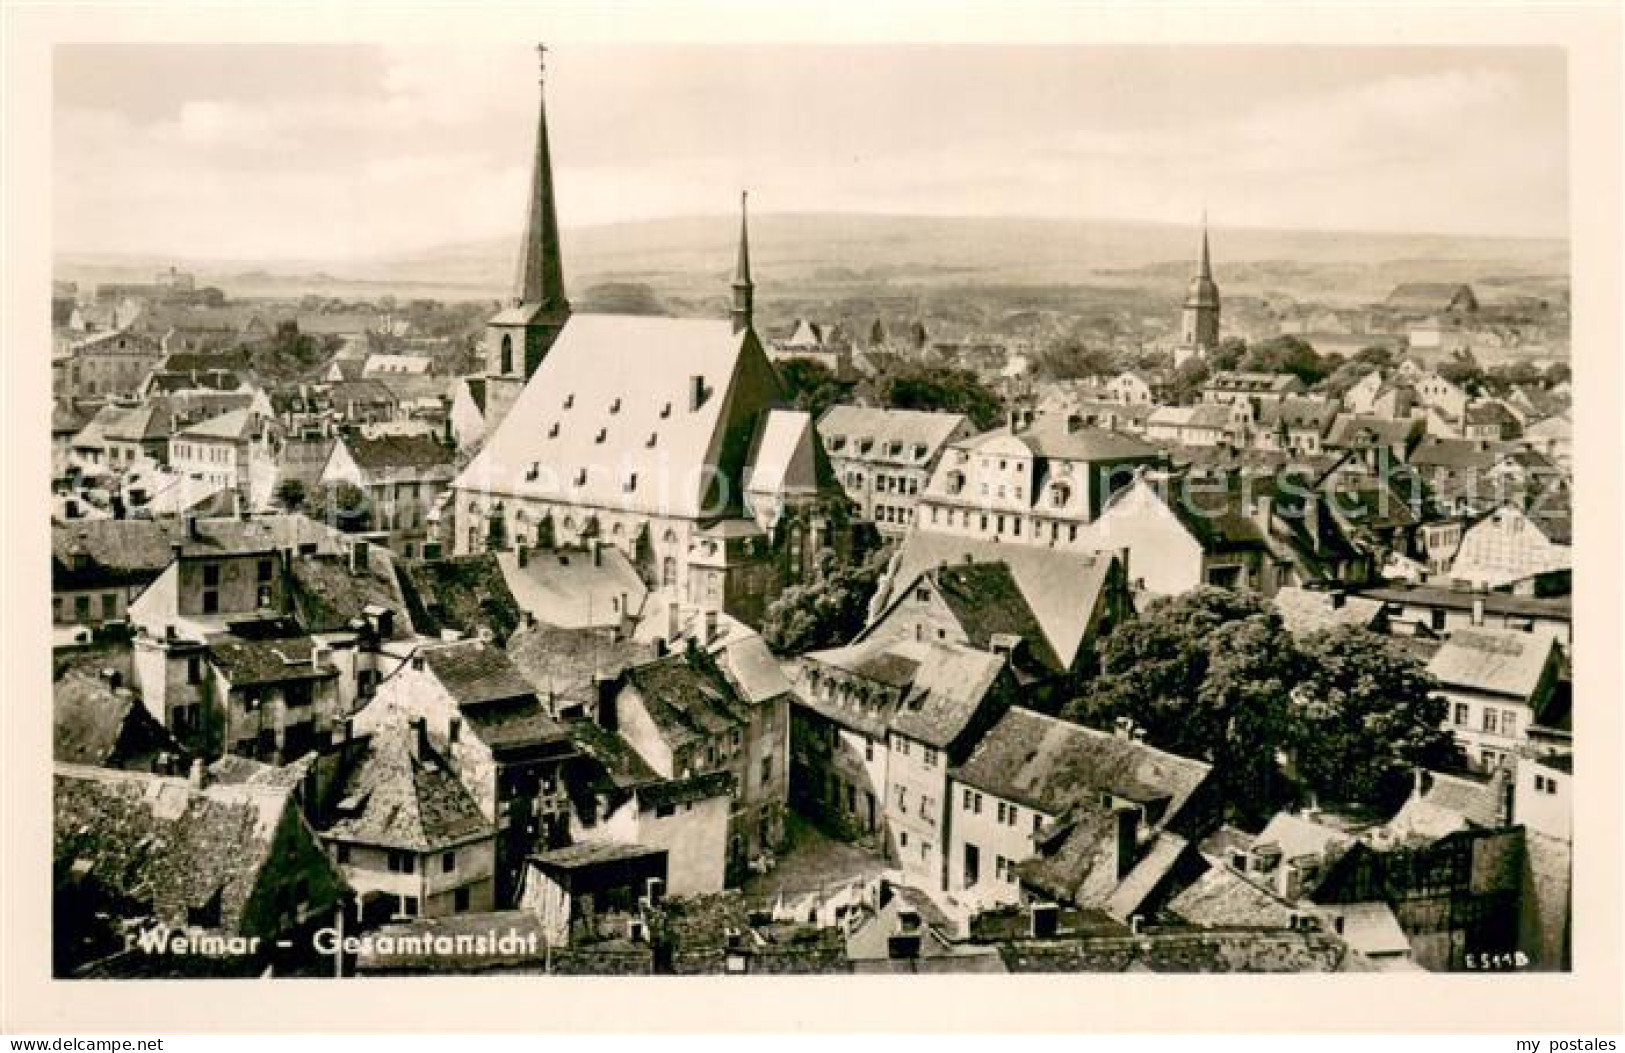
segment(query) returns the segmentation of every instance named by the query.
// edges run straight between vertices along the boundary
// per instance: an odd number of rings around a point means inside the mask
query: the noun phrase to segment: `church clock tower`
[[[1196,275],[1192,278],[1181,314],[1180,344],[1174,350],[1175,367],[1193,359],[1204,359],[1218,346],[1220,322],[1220,298],[1218,288],[1212,277],[1207,222],[1204,213],[1199,260]]]

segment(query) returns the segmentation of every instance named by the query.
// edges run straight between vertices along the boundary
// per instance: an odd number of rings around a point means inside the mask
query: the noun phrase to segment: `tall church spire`
[[[739,333],[749,329],[752,323],[754,287],[750,271],[748,235],[748,192],[741,191],[741,223],[735,274],[732,284],[733,304],[731,311],[734,332]]]
[[[1198,274],[1198,278],[1212,281],[1210,258],[1207,213],[1204,208],[1202,218],[1201,244]]]
[[[538,43],[538,119],[527,220],[520,251],[513,296],[515,305],[537,306],[553,312],[567,312],[570,307],[565,296],[554,195],[544,91],[546,46]]]

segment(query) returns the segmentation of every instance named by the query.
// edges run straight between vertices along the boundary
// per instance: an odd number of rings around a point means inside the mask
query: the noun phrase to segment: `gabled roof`
[[[82,585],[124,583],[135,584],[152,580],[173,560],[173,546],[184,537],[185,523],[175,519],[129,520],[77,520],[67,524],[54,524],[52,528],[52,578],[54,588],[70,588]]]
[[[440,851],[482,836],[495,836],[496,830],[488,824],[466,788],[433,745],[421,753],[413,729],[395,720],[371,730],[361,755],[331,796],[340,802],[335,819],[322,834],[332,840],[422,853]]]
[[[1338,413],[1338,403],[1327,399],[1288,396],[1275,403],[1264,406],[1259,415],[1260,427],[1267,428],[1285,427],[1290,430],[1310,430],[1322,435]]]
[[[597,684],[600,678],[615,678],[629,666],[656,658],[656,648],[629,638],[619,638],[604,629],[567,628],[541,623],[534,627],[519,629],[508,639],[506,649],[515,666],[540,697],[570,703],[596,703],[598,696]]]
[[[612,627],[641,614],[649,591],[630,559],[615,545],[601,545],[596,552],[584,548],[534,549],[528,551],[522,567],[517,552],[503,551],[495,557],[504,579],[518,607],[545,624],[567,628]]]
[[[1428,665],[1428,671],[1443,687],[1474,690],[1527,701],[1533,699],[1558,645],[1553,639],[1509,630],[1462,629],[1450,634]]]
[[[961,645],[933,641],[921,644],[909,642],[893,646],[901,652],[918,651],[919,667],[890,724],[893,731],[937,748],[949,748],[957,742],[987,699],[988,693],[1004,667],[1003,657],[985,651]]]
[[[745,485],[748,492],[764,494],[816,494],[822,478],[830,476],[827,464],[821,464],[822,449],[814,432],[811,415],[799,410],[772,409],[762,418],[753,436],[747,460]]]
[[[501,649],[484,641],[470,640],[447,644],[421,646],[417,653],[448,694],[460,705],[474,706],[504,700],[534,698],[534,688]]]
[[[456,482],[458,488],[697,519],[720,484],[697,470],[700,465],[714,466],[722,479],[738,481],[749,433],[730,437],[744,413],[779,399],[781,384],[750,329],[736,335],[726,320],[574,314],[506,416]],[[698,402],[693,397],[696,376],[700,385]]]
[[[180,756],[179,747],[128,689],[115,689],[100,676],[73,671],[53,684],[53,754],[57,762],[102,766],[140,767],[164,750]]]
[[[179,437],[191,439],[220,439],[240,441],[251,436],[258,421],[258,415],[247,409],[237,409],[188,427],[177,433]]]
[[[1442,468],[1461,471],[1466,470],[1482,470],[1491,467],[1499,457],[1504,448],[1502,444],[1478,440],[1458,439],[1428,436],[1411,453],[1409,462],[1419,468]]]
[[[406,472],[418,477],[428,474],[442,474],[449,478],[455,457],[455,449],[428,435],[384,435],[373,437],[351,435],[338,439],[364,476],[386,479]]]
[[[693,659],[688,655],[680,653],[627,669],[625,683],[636,689],[663,740],[674,749],[694,740],[712,737],[744,725],[748,719],[746,705],[725,678],[712,666],[708,657]]]
[[[1030,652],[1040,663],[1054,671],[1063,671],[1069,667],[1052,648],[1007,563],[947,565],[929,573],[939,595],[952,612],[974,648],[990,652],[995,634],[1014,634],[1026,641]],[[1090,597],[1078,597],[1080,603],[1089,604]]]
[[[396,575],[393,556],[381,546],[371,546],[366,566],[352,569],[351,559],[335,554],[298,555],[290,559],[288,581],[292,612],[305,631],[313,633],[335,632],[347,629],[355,619],[366,617],[367,608],[380,607],[393,613],[390,640],[405,640],[413,635],[409,615]]]
[[[448,629],[475,637],[485,630],[499,643],[506,640],[520,624],[524,613],[511,590],[496,555],[486,553],[433,560],[395,562],[399,585],[414,627],[425,636],[439,636]]]
[[[1422,421],[1414,418],[1395,419],[1376,415],[1341,413],[1335,417],[1325,441],[1326,446],[1347,448],[1374,447],[1388,447],[1408,445],[1420,437],[1425,427]]]
[[[1203,386],[1203,390],[1236,393],[1283,394],[1304,389],[1300,378],[1292,374],[1231,371],[1220,371],[1213,374]]]
[[[1099,554],[1088,555],[1031,546],[1003,545],[975,538],[912,531],[904,538],[889,576],[895,590],[908,589],[923,574],[939,566],[978,563],[1003,563],[1019,588],[1025,603],[1043,630],[1043,636],[1058,659],[1070,667],[1084,639],[1098,596],[1107,587],[1113,558]],[[893,601],[906,593],[893,591]]]
[[[266,922],[249,911],[290,804],[291,790],[262,784],[213,785],[197,790],[184,779],[58,764],[54,784],[54,858],[63,872],[94,882],[114,894],[150,907],[156,919],[178,927],[193,923],[188,912],[219,906],[219,931],[249,934],[266,932]],[[310,892],[318,897],[337,890],[338,878],[324,865]]]
[[[340,675],[329,654],[319,654],[317,642],[309,636],[257,640],[225,634],[210,639],[208,650],[212,664],[219,668],[234,688],[259,685],[332,679]]]
[[[1132,740],[1017,707],[1006,713],[954,774],[963,783],[1056,817],[1084,804],[1098,807],[1102,792],[1139,804],[1166,803],[1160,812],[1164,820],[1171,819],[1208,776],[1211,766],[1204,762],[1180,757]]]
[[[892,409],[837,404],[827,409],[817,422],[817,430],[827,450],[847,456],[861,455],[856,445],[860,439],[872,439],[874,444],[864,456],[870,459],[924,465],[934,457],[956,432],[967,426],[968,420],[964,415],[955,413]],[[893,444],[900,444],[900,452],[892,455]]]

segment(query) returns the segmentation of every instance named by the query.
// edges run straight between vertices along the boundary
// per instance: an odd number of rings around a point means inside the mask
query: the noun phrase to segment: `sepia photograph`
[[[1585,859],[1618,861],[1619,830],[1577,820],[1588,767],[1618,769],[1616,653],[1592,654],[1576,523],[1586,502],[1617,502],[1619,479],[1578,472],[1577,408],[1602,347],[1578,327],[1573,59],[1551,44],[910,41],[573,39],[536,17],[519,34],[472,39],[72,39],[46,49],[49,334],[47,391],[49,492],[7,495],[7,519],[49,532],[49,655],[13,650],[11,662],[49,667],[49,757],[7,755],[50,786],[40,856],[7,860],[48,891],[44,975],[90,992],[237,980],[364,993],[391,979],[601,977],[610,1000],[641,978],[855,976],[1013,976],[1327,974],[1330,985],[1472,973],[1479,1000],[1535,974],[1573,975],[1584,935],[1618,923],[1575,893]]]

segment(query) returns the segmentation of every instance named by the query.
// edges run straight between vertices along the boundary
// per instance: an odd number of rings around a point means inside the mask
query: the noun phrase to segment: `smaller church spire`
[[[754,286],[751,278],[748,237],[748,191],[741,191],[741,222],[735,274],[732,284],[733,304],[731,311],[734,332],[739,333],[749,329],[752,324]]]

